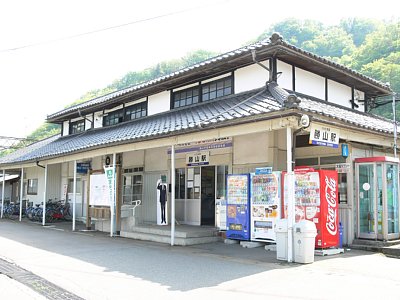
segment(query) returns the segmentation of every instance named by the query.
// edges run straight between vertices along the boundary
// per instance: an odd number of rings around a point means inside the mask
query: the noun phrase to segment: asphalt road
[[[119,238],[111,238],[105,234],[97,232],[72,232],[66,228],[47,227],[27,222],[0,220],[0,258],[21,268],[47,283],[59,287],[60,291],[67,291],[73,297],[87,299],[215,299],[344,299],[400,299],[400,260],[375,253],[353,250],[334,256],[316,257],[314,263],[305,265],[278,261],[274,252],[266,251],[262,248],[251,249],[220,243],[183,247]],[[26,294],[26,287],[0,274],[0,287],[7,286],[12,294],[17,289]],[[43,299],[34,293],[31,298]],[[2,287],[0,293],[0,299],[12,299],[2,297]],[[25,283],[29,283],[29,275]]]

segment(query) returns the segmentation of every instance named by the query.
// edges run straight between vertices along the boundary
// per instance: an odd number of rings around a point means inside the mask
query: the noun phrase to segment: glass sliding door
[[[358,236],[361,238],[370,238],[377,239],[377,229],[375,191],[375,187],[374,164],[357,164],[358,174]]]
[[[386,194],[386,198],[387,206],[386,204],[387,212],[387,233],[389,239],[399,237],[399,219],[398,188],[398,164],[386,164],[386,188],[385,192]]]

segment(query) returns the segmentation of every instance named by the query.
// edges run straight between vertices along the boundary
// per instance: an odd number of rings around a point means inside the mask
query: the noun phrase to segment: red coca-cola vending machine
[[[338,193],[338,175],[336,171],[330,170],[315,170],[312,168],[295,168],[295,222],[305,219],[315,223],[317,231],[317,235],[315,241],[315,248],[322,248],[339,247]],[[287,219],[287,197],[286,174],[284,171],[282,181],[284,193],[283,198],[283,214]]]

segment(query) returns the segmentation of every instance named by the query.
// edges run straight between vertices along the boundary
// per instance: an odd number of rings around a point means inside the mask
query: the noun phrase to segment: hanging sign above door
[[[186,156],[186,164],[187,166],[191,166],[208,165],[209,163],[209,151],[201,151],[203,152],[191,153],[187,153]]]
[[[312,123],[311,125],[309,143],[310,144],[329,147],[338,148],[339,142],[339,130],[326,126],[316,124]]]

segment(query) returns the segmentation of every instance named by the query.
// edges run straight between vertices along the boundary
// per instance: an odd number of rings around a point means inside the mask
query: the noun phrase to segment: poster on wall
[[[90,190],[89,205],[100,206],[109,206],[111,205],[110,196],[109,198],[110,193],[106,176],[103,174],[94,174],[90,175]]]

